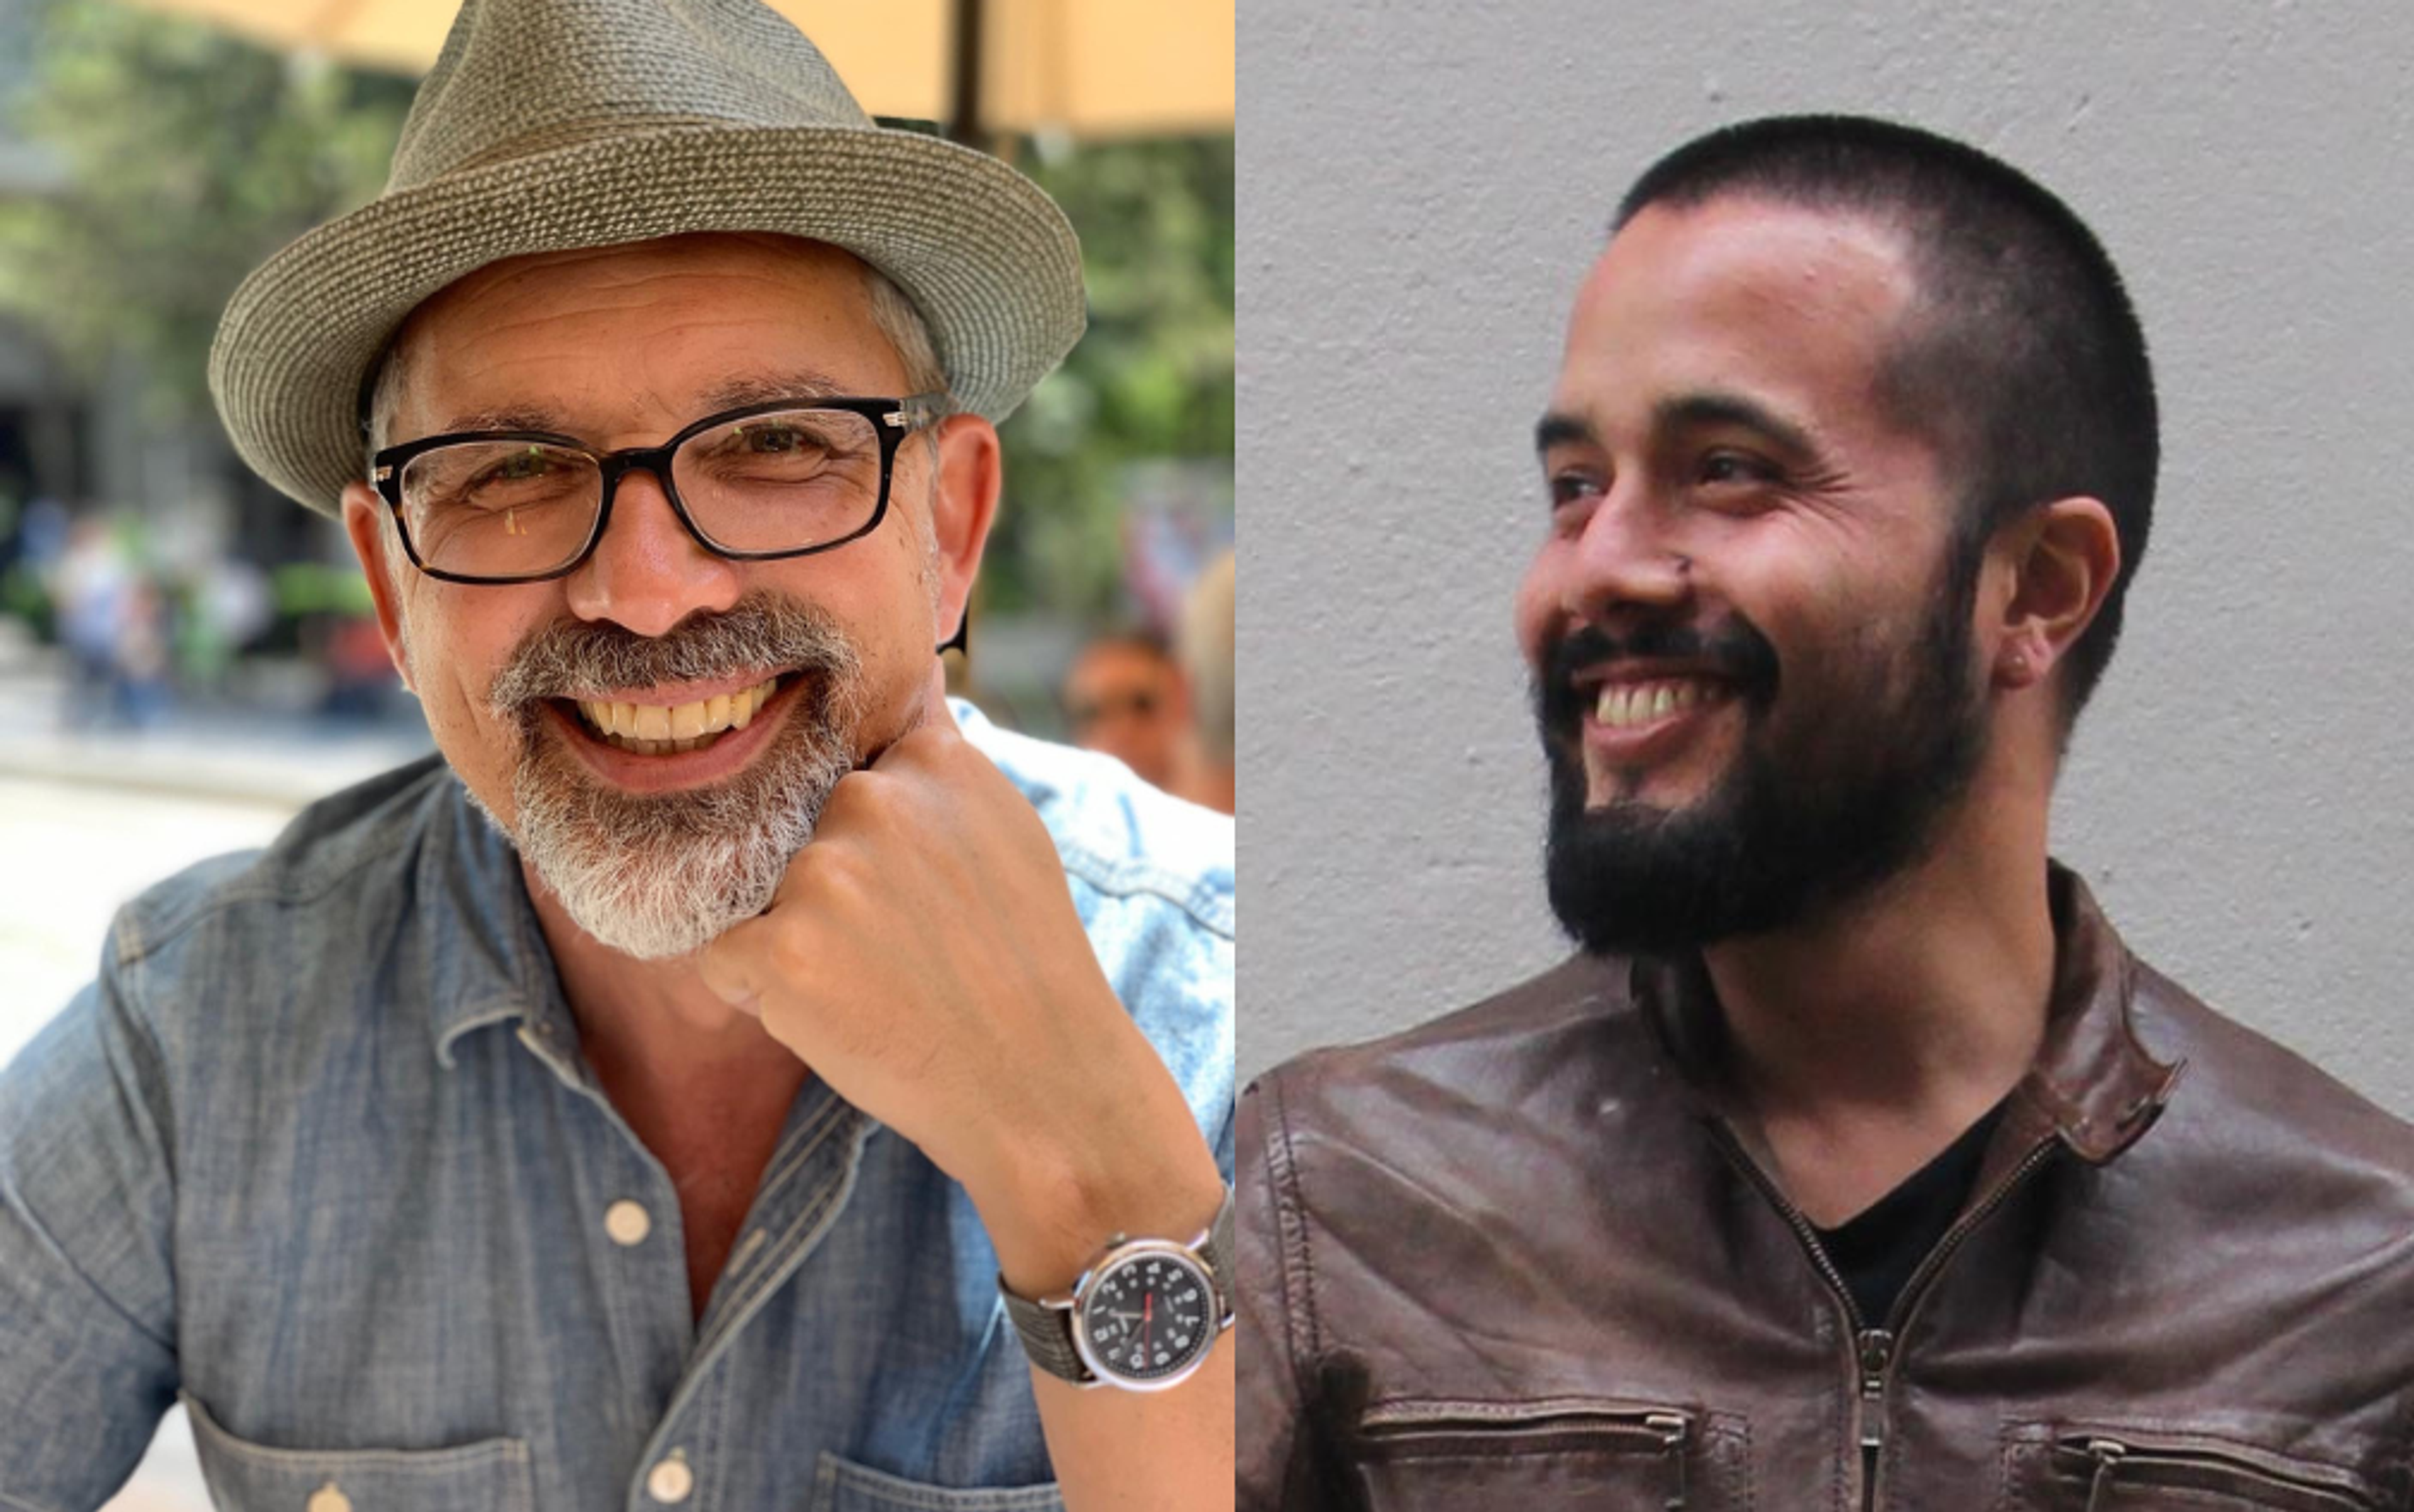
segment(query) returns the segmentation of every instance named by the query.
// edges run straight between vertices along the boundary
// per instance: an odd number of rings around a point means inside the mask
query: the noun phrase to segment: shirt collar
[[[454,1066],[454,1043],[474,1029],[513,1021],[523,1023],[523,1038],[574,1045],[566,1007],[514,851],[505,837],[473,806],[456,774],[441,786],[415,876],[415,903],[424,947],[430,1027],[439,1064],[448,1070]]]
[[[2184,1062],[2162,1063],[2147,1051],[2136,1034],[2132,1010],[2139,967],[2077,874],[2049,861],[2049,895],[2055,930],[2056,956],[2044,1040],[2027,1074],[2012,1092],[1995,1144],[2002,1146],[2055,1137],[2092,1164],[2104,1164],[2136,1142],[2157,1118],[2184,1070]],[[1673,958],[1637,958],[1629,971],[1630,990],[1688,1078],[1716,1108],[1725,1028],[1706,969],[1697,953]]]

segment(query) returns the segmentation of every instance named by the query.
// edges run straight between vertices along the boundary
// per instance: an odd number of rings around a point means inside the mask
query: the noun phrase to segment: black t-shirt
[[[1878,1201],[1839,1227],[1815,1229],[1822,1246],[1840,1272],[1866,1324],[1874,1327],[1885,1322],[1904,1284],[1952,1224],[1972,1191],[1989,1140],[2004,1109],[1999,1103],[1927,1164]]]

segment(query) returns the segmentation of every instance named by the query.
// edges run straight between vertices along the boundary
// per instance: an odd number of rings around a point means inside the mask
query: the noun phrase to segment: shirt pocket
[[[2382,1504],[2369,1481],[2345,1467],[2287,1455],[2219,1435],[2106,1424],[2015,1424],[2005,1432],[2004,1506],[2013,1512],[2377,1512]]]
[[[1366,1501],[1373,1512],[1414,1509],[1418,1512],[1741,1512],[1751,1505],[1748,1432],[1743,1419],[1681,1405],[1569,1399],[1519,1401],[1395,1400],[1372,1405],[1361,1418],[1351,1452]]]
[[[530,1453],[524,1440],[496,1438],[458,1446],[426,1450],[341,1449],[322,1450],[269,1447],[246,1442],[222,1429],[197,1398],[182,1393],[205,1479],[219,1512],[532,1512]]]
[[[1061,1490],[1053,1484],[998,1489],[981,1488],[959,1489],[934,1487],[875,1472],[824,1451],[818,1461],[812,1512],[1064,1512]]]

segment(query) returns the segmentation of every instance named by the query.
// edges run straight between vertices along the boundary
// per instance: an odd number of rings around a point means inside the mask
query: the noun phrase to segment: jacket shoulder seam
[[[256,854],[246,873],[205,890],[201,896],[182,901],[167,911],[168,921],[157,931],[142,931],[133,922],[142,911],[140,898],[122,911],[119,934],[128,937],[112,952],[116,966],[133,966],[169,947],[192,931],[234,909],[257,904],[284,907],[307,907],[340,889],[363,870],[393,858],[390,849],[365,854],[326,875],[305,878],[266,877],[254,875],[274,850]]]
[[[1309,1374],[1313,1363],[1322,1355],[1315,1295],[1315,1262],[1289,1130],[1282,1077],[1268,1077],[1262,1090],[1272,1102],[1265,1159],[1270,1188],[1274,1195],[1282,1261],[1276,1276],[1282,1293],[1290,1370],[1299,1400],[1309,1400]]]
[[[140,1050],[147,1058],[164,1105],[156,1110],[160,1119],[158,1132],[171,1193],[177,1190],[177,1152],[172,1135],[178,1127],[173,1104],[174,1084],[168,1070],[170,1063],[137,975],[149,951],[131,951],[119,968],[125,973],[121,986],[125,1016],[133,1033],[139,1037]],[[140,929],[130,916],[120,924],[123,933],[139,940]]]
[[[130,1052],[146,1063],[135,1070],[139,1083],[134,1094],[145,1104],[142,1111],[155,1118],[171,1203],[176,1201],[177,1182],[173,1131],[175,1125],[172,1106],[165,1105],[173,1093],[166,1060],[142,1005],[138,986],[129,977],[113,985],[104,980],[94,1010],[105,1013],[110,996],[119,999],[118,1016],[123,1019]],[[54,1236],[50,1236],[50,1248],[69,1273],[113,1315],[139,1336],[172,1355],[175,1341],[153,1330]],[[130,920],[121,920],[112,933],[138,933]],[[27,1506],[0,1494],[0,1509]],[[46,1228],[37,1213],[33,1215],[37,1226]],[[155,1097],[163,1105],[150,1106]]]

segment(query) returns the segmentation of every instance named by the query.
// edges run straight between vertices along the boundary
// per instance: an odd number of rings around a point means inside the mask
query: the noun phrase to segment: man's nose
[[[641,636],[660,636],[697,610],[719,612],[728,609],[743,592],[738,563],[711,552],[685,528],[658,476],[640,468],[622,474],[614,494],[604,532],[589,558],[567,580],[568,606],[584,620],[612,621]]]
[[[1642,480],[1622,481],[1598,502],[1579,534],[1561,589],[1560,608],[1574,618],[1592,621],[1614,617],[1621,610],[1660,611],[1680,605],[1692,591],[1691,559],[1680,550],[1679,531],[1665,502]]]

